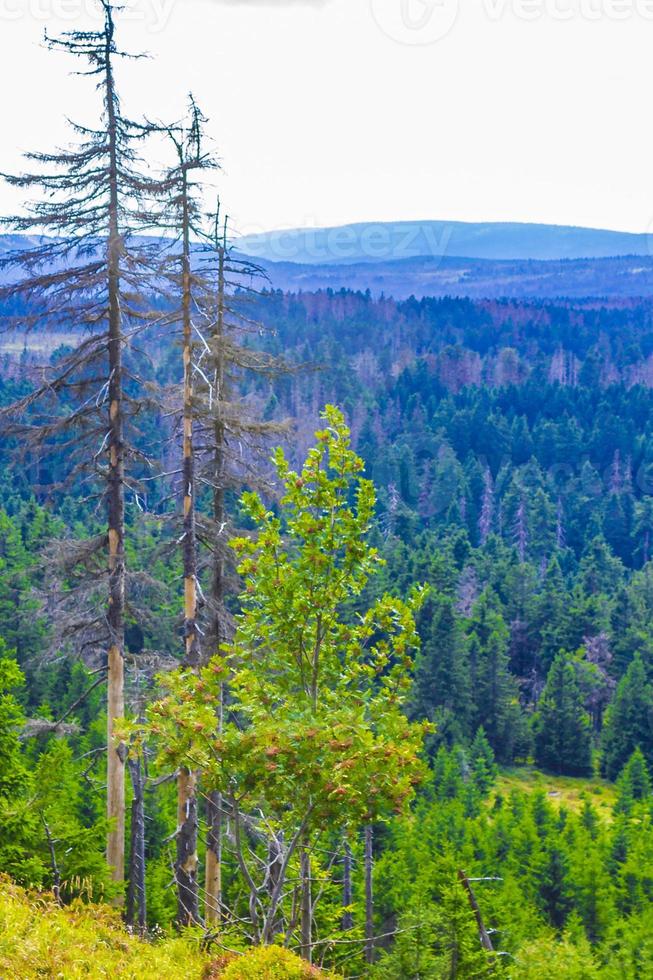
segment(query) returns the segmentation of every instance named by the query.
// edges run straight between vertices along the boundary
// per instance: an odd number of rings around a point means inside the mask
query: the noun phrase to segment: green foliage
[[[418,644],[413,617],[424,593],[415,589],[407,603],[386,595],[359,617],[343,617],[344,603],[359,595],[380,558],[364,541],[374,508],[373,486],[360,477],[361,462],[350,449],[347,429],[339,411],[327,408],[328,428],[317,433],[318,447],[311,450],[301,475],[291,471],[280,451],[276,457],[277,472],[284,487],[281,503],[284,524],[252,493],[243,502],[258,531],[254,537],[234,540],[245,585],[234,642],[225,654],[214,658],[199,676],[182,672],[163,679],[171,694],[149,710],[152,734],[159,736],[163,761],[187,762],[202,770],[208,785],[260,805],[290,830],[303,821],[320,827],[327,818],[344,825],[351,820],[373,820],[410,800],[422,772],[417,757],[425,726],[409,723],[400,709],[410,685],[411,649]],[[218,739],[215,735],[215,712],[222,683],[230,685],[230,719]]]
[[[592,769],[591,735],[589,718],[584,709],[574,667],[563,654],[559,654],[553,661],[534,721],[536,762],[543,768],[563,774],[574,775],[588,775]]]
[[[161,775],[185,759],[207,766],[209,786],[231,787],[248,818],[264,807],[272,831],[291,841],[309,807],[316,844],[311,869],[322,897],[314,915],[319,936],[337,936],[342,915],[339,873],[343,836],[354,848],[353,939],[363,932],[360,824],[375,817],[377,924],[388,930],[413,916],[378,969],[446,969],[438,941],[456,931],[455,869],[503,878],[478,885],[478,899],[509,973],[550,969],[551,975],[645,976],[652,971],[647,911],[653,898],[650,774],[653,761],[653,504],[653,391],[631,382],[653,348],[649,309],[631,308],[425,300],[400,303],[347,292],[285,296],[272,292],[255,301],[274,330],[264,343],[302,361],[318,360],[325,368],[317,375],[243,383],[241,393],[259,397],[270,419],[293,413],[309,419],[317,397],[339,401],[352,424],[354,446],[317,444],[308,480],[293,453],[277,457],[285,503],[267,504],[250,495],[241,522],[253,531],[237,545],[247,591],[229,603],[240,633],[201,678],[170,678],[169,716],[151,716],[161,738]],[[45,508],[35,503],[11,444],[0,445],[0,623],[24,680],[0,696],[0,861],[23,881],[53,884],[44,818],[51,832],[68,902],[75,893],[108,894],[102,868],[104,729],[101,688],[71,715],[80,732],[57,742],[46,734],[22,743],[17,736],[26,716],[59,719],[91,683],[74,638],[45,665],[38,660],[53,641],[39,598],[49,564],[38,553],[59,535],[87,539],[98,531],[91,503],[55,492]],[[166,480],[148,482],[147,514],[129,502],[127,556],[137,588],[129,613],[127,644],[134,661],[153,650],[175,656],[180,646],[178,570]],[[151,922],[167,923],[172,913],[169,860],[176,823],[174,785],[147,792],[148,905]],[[495,771],[532,755],[550,771],[589,772],[592,747],[607,778],[618,779],[618,804],[606,785]],[[162,419],[143,405],[135,436],[165,463],[169,433]],[[225,841],[224,888],[238,915],[250,914],[230,838]],[[416,797],[418,730],[404,722],[404,709],[412,720],[434,722],[427,739],[431,775]],[[176,355],[151,347],[159,381],[176,384]],[[30,388],[14,364],[0,382],[0,402]],[[266,858],[266,842],[247,824],[252,868]],[[226,730],[216,733],[214,703],[228,681]],[[341,960],[355,976],[363,971],[362,953],[345,944]],[[349,456],[356,448],[378,488],[377,501]],[[322,616],[318,685],[312,687],[310,652],[316,645]],[[416,644],[412,615],[421,640],[412,690],[408,662]],[[329,541],[330,513],[342,518],[339,541]],[[57,478],[67,461],[54,454],[47,471]],[[291,883],[300,874],[297,850],[287,866]],[[420,609],[415,586],[431,587]]]
[[[30,804],[30,797],[33,791],[34,781],[22,751],[19,734],[25,718],[14,692],[24,684],[24,677],[14,659],[9,655],[4,641],[0,640],[0,867],[20,882],[39,884],[44,878],[44,866],[33,852],[33,842],[38,833],[36,815]]]
[[[474,783],[482,796],[486,796],[495,781],[498,771],[494,753],[488,741],[483,728],[479,727],[470,748],[470,756]]]
[[[621,773],[617,782],[618,797],[615,809],[622,812],[630,813],[635,803],[649,798],[651,794],[651,781],[646,761],[641,751],[638,747],[633,753]]]
[[[245,588],[233,643],[198,673],[181,671],[162,679],[169,694],[149,708],[146,732],[155,737],[162,765],[184,765],[201,771],[205,787],[223,792],[238,820],[241,813],[263,813],[267,827],[289,844],[288,862],[300,844],[328,829],[331,834],[405,810],[426,770],[419,757],[426,725],[409,722],[402,708],[410,688],[413,649],[419,644],[413,616],[421,603],[425,590],[415,587],[406,602],[385,594],[360,613],[351,608],[380,562],[377,551],[365,541],[374,511],[374,488],[361,476],[362,462],[351,449],[343,416],[336,408],[325,409],[326,428],[321,430],[300,474],[292,471],[280,450],[274,460],[283,489],[278,517],[254,494],[245,495],[244,506],[255,527],[255,535],[234,540]],[[222,731],[216,733],[216,713],[223,686],[228,688],[228,706]],[[246,854],[239,850],[239,867],[251,887],[255,870],[248,871]]]
[[[473,708],[470,669],[462,623],[456,615],[453,597],[434,593],[427,600],[421,615],[426,624],[422,629],[422,645],[417,661],[411,711],[417,717],[424,717],[435,723],[436,733],[430,740],[432,749],[444,740],[451,745],[470,736]]]
[[[86,906],[79,902],[69,908],[61,909],[43,895],[32,895],[0,878],[0,973],[3,977],[33,980],[43,977],[64,977],[68,980],[78,980],[91,976],[99,978],[125,978],[184,977],[190,980],[200,980],[209,958],[200,952],[200,942],[191,936],[187,938],[171,938],[161,942],[145,943],[127,934],[117,912],[106,907]]]
[[[211,970],[205,974],[206,980],[317,980],[321,977],[328,980],[327,974],[297,957],[296,955],[283,948],[273,946],[255,949],[244,956],[233,958],[223,970],[219,966],[216,973]]]
[[[634,750],[639,748],[643,754],[648,766],[653,765],[653,689],[649,683],[641,656],[637,654],[618,686],[613,703],[608,710],[602,735],[602,770],[608,778],[615,779],[626,764]]]
[[[517,685],[509,670],[508,644],[510,635],[496,601],[486,590],[475,605],[469,623],[468,644],[471,678],[475,709],[474,713],[475,727],[483,727],[489,742],[501,762],[510,762],[517,756],[527,754],[528,734],[525,719],[520,705]]]
[[[397,938],[391,951],[383,954],[371,975],[380,980],[445,980],[450,977],[457,976],[478,980],[496,975],[496,959],[481,947],[475,918],[461,883],[457,880],[445,882],[437,905],[404,912],[398,919]]]
[[[554,936],[547,936],[526,945],[521,950],[510,975],[521,980],[559,980],[563,977],[567,980],[597,980],[605,975],[594,957],[589,943],[582,939],[575,941],[567,937],[558,942]]]

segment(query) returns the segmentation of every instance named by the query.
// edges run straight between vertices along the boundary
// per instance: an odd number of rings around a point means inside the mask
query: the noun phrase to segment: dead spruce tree
[[[238,591],[238,582],[228,544],[233,530],[226,504],[227,493],[249,487],[270,490],[264,463],[272,440],[289,433],[288,421],[263,420],[263,406],[251,394],[252,381],[270,379],[295,369],[288,362],[261,349],[255,341],[266,329],[251,312],[262,270],[236,253],[228,239],[228,217],[221,218],[219,202],[211,221],[211,231],[196,254],[202,288],[198,293],[199,302],[194,365],[197,377],[194,401],[198,448],[198,485],[209,493],[210,508],[198,515],[198,538],[205,550],[201,566],[210,581],[205,607],[206,629],[205,660],[215,655],[233,637],[233,625],[225,604],[228,594]],[[221,792],[210,792],[206,799],[207,841],[205,865],[205,918],[208,925],[218,923],[224,910],[222,891],[222,848],[224,805]],[[222,729],[225,691],[223,686],[217,708],[218,729]],[[276,851],[276,841],[269,841],[270,850]]]
[[[73,31],[45,41],[50,50],[69,53],[87,64],[79,73],[95,79],[103,108],[96,126],[71,124],[78,143],[73,148],[28,154],[38,172],[6,178],[11,185],[38,195],[24,215],[6,222],[17,231],[40,237],[2,259],[10,283],[0,290],[0,299],[23,301],[29,312],[4,321],[9,328],[56,330],[62,323],[80,334],[74,349],[43,368],[41,377],[29,394],[2,414],[5,424],[42,456],[55,449],[69,458],[69,478],[89,480],[104,495],[107,529],[94,543],[84,542],[85,559],[104,553],[108,598],[105,609],[69,625],[69,633],[78,635],[83,629],[88,646],[105,648],[108,676],[107,811],[110,822],[106,853],[116,883],[124,879],[125,795],[125,747],[114,742],[114,723],[124,715],[125,521],[125,490],[129,480],[127,463],[138,464],[139,456],[126,432],[135,400],[125,393],[126,381],[137,383],[124,366],[124,355],[148,317],[146,299],[152,261],[147,246],[138,246],[133,235],[143,229],[143,200],[155,192],[155,185],[142,174],[137,149],[148,130],[126,118],[116,89],[115,62],[131,57],[116,45],[113,3],[108,0],[97,0],[104,22],[98,31]]]
[[[206,120],[191,96],[187,122],[159,128],[168,138],[174,149],[175,162],[162,181],[165,191],[156,225],[169,233],[160,270],[166,283],[169,312],[162,322],[166,332],[178,332],[181,340],[183,375],[181,412],[176,408],[177,388],[168,393],[172,413],[181,415],[182,431],[181,489],[183,515],[182,544],[184,586],[183,626],[184,640],[183,665],[197,671],[201,660],[200,629],[198,623],[198,593],[199,589],[196,524],[196,487],[194,433],[194,378],[193,353],[195,326],[194,319],[207,286],[193,266],[194,244],[202,233],[202,180],[204,172],[217,169],[217,160],[204,149]],[[177,893],[177,921],[184,926],[199,921],[197,773],[182,766],[177,776],[178,795],[175,870]]]

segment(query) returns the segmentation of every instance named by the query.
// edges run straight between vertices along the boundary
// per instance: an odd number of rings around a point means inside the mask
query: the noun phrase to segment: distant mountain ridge
[[[332,265],[367,262],[375,263],[414,258],[436,258],[449,257],[500,260],[548,260],[605,258],[626,255],[653,256],[653,235],[569,226],[497,222],[476,223],[456,221],[400,221],[360,223],[328,228],[306,228],[283,230],[243,236],[238,240],[238,248],[244,253],[265,261],[305,264]]]
[[[397,299],[432,297],[463,297],[475,299],[572,299],[621,300],[653,296],[653,256],[630,256],[603,258],[551,260],[503,260],[419,257],[400,260],[323,265],[258,260],[267,275],[271,287],[287,292],[349,289]]]
[[[574,299],[623,300],[653,296],[653,236],[541,225],[465,225],[461,223],[406,223],[349,226],[345,228],[315,230],[312,240],[310,230],[287,232],[288,238],[273,240],[274,232],[252,244],[249,238],[238,239],[235,255],[256,261],[268,277],[260,285],[286,292],[351,289],[400,299],[444,296],[480,299]],[[466,241],[470,251],[552,251],[616,252],[608,255],[594,254],[582,256],[502,258],[451,253],[451,247],[464,249]],[[16,235],[0,235],[0,258],[11,251],[37,244],[39,239]],[[9,282],[18,272],[0,269],[0,284]],[[305,259],[293,260],[286,257],[294,252]],[[319,255],[331,251],[325,261],[318,261]],[[401,255],[413,248],[421,254]],[[422,254],[428,245],[432,253]],[[368,253],[360,258],[361,248]]]

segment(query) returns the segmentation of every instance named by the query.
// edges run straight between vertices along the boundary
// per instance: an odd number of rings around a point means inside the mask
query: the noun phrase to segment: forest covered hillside
[[[632,301],[653,296],[653,257],[647,244],[641,241],[636,252],[608,254],[604,257],[542,258],[484,258],[473,254],[463,257],[449,248],[441,254],[424,245],[425,252],[403,257],[384,247],[365,258],[337,261],[339,256],[319,253],[313,262],[297,256],[293,247],[279,249],[272,257],[249,254],[239,240],[231,255],[240,257],[241,263],[255,263],[265,275],[268,288],[292,293],[326,290],[370,291],[375,298],[389,296],[399,300],[430,298],[468,297],[475,299],[538,299],[554,303],[562,298],[581,300],[591,297],[603,302]],[[0,284],[11,274],[1,266],[2,257],[41,240],[20,236],[0,235]],[[245,273],[239,277],[242,286],[249,284],[250,277]],[[193,250],[195,263],[200,253],[200,246],[195,241]],[[156,246],[157,238],[144,235],[144,240]]]
[[[648,372],[653,340],[648,304],[474,302],[450,299],[397,302],[344,291],[297,295],[265,292],[246,308],[266,329],[245,343],[270,358],[282,353],[300,368],[271,378],[239,377],[240,396],[266,420],[291,419],[291,428],[278,436],[296,467],[309,451],[324,403],[342,405],[354,444],[378,493],[369,538],[386,562],[351,606],[352,612],[388,594],[400,597],[422,582],[430,589],[416,616],[421,645],[406,706],[409,718],[433,722],[425,743],[431,772],[411,816],[375,827],[375,933],[417,921],[434,977],[446,968],[449,930],[456,930],[458,956],[477,956],[474,923],[456,872],[499,880],[476,887],[485,921],[514,976],[554,976],[539,964],[543,949],[571,975],[638,976],[636,963],[650,905],[648,820],[653,749],[653,503],[652,395]],[[92,672],[103,662],[91,635],[85,652],[71,632],[64,593],[55,601],[48,556],[59,541],[89,540],[96,531],[96,504],[74,487],[64,490],[65,452],[17,457],[15,442],[3,446],[3,637],[18,669],[6,683],[5,708],[31,735],[14,743],[12,759],[38,788],[39,807],[57,844],[58,871],[71,897],[88,878],[103,895],[112,892],[101,871],[102,705]],[[130,700],[136,706],[161,664],[175,664],[182,635],[176,584],[183,570],[174,545],[174,477],[164,476],[127,496],[127,516],[135,601],[129,609],[126,633]],[[145,799],[148,918],[165,926],[174,916],[173,892],[166,887],[173,802],[165,785]],[[20,880],[52,885],[52,864],[44,826],[25,824],[22,845],[13,837],[8,869]],[[44,351],[36,331],[19,351],[4,353],[1,387],[4,404],[27,392],[38,381]],[[163,474],[174,466],[175,427],[162,410],[148,409],[137,423],[143,448]],[[394,951],[380,938],[376,971],[388,977],[414,976],[421,949],[399,939]],[[158,335],[142,347],[163,389],[179,383],[177,344]],[[353,837],[352,879],[352,929],[364,928],[366,848]],[[340,901],[344,858],[335,849],[333,871],[324,866],[324,930]],[[238,872],[225,855],[225,888],[238,900]],[[65,353],[65,336],[49,355],[54,365]],[[235,522],[248,523],[229,491]],[[255,465],[254,449],[242,449],[244,466]],[[566,936],[555,954],[551,930]],[[336,955],[326,961],[346,971],[346,961]]]
[[[332,976],[375,980],[640,979],[653,975],[653,310],[647,291],[629,293],[632,276],[649,276],[648,259],[551,260],[571,288],[564,299],[517,295],[505,280],[547,271],[522,257],[509,270],[495,256],[476,283],[481,296],[404,295],[365,288],[281,288],[233,243],[225,203],[214,196],[220,161],[205,116],[193,95],[179,120],[132,118],[122,98],[121,5],[98,0],[96,28],[46,36],[46,47],[70,58],[94,100],[94,122],[71,125],[71,145],[27,155],[26,172],[5,178],[24,201],[0,256],[0,973],[11,978],[92,976],[294,980]],[[612,249],[613,234],[557,229],[570,248]],[[548,256],[551,230],[530,228]],[[504,226],[505,248],[524,231]]]

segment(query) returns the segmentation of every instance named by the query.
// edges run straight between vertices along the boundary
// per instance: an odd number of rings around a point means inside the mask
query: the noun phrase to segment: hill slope
[[[520,223],[472,223],[456,221],[400,221],[361,223],[329,228],[306,228],[283,230],[244,236],[238,242],[244,253],[269,261],[286,261],[304,264],[346,264],[354,262],[378,262],[420,257],[456,256],[461,258],[558,260],[576,258],[603,258],[620,255],[651,255],[651,235],[567,226]]]

